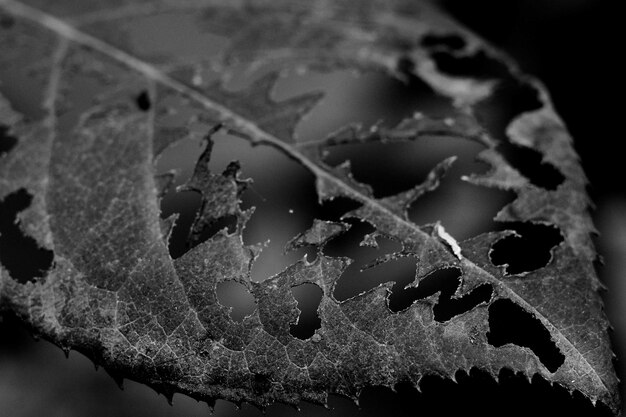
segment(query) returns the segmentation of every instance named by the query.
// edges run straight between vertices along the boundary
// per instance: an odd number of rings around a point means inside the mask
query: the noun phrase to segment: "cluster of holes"
[[[458,50],[462,50],[466,45],[466,41],[460,36],[452,33],[440,34],[430,34],[426,34],[426,35],[422,37],[421,42],[421,46],[431,49],[445,49],[454,51]]]
[[[391,194],[410,187],[419,181],[415,175],[405,175],[405,172],[398,174],[398,181],[386,181],[384,184],[380,179],[388,177],[389,171],[384,169],[382,173],[376,172],[376,168],[382,168],[387,164],[376,163],[372,164],[370,159],[376,159],[388,153],[392,159],[400,160],[401,155],[413,155],[417,153],[411,149],[411,144],[373,144],[355,146],[345,145],[331,148],[326,161],[331,165],[335,165],[348,158],[352,163],[354,176],[361,181],[373,185],[374,191],[377,196],[382,196]],[[401,59],[398,64],[398,70],[407,76],[406,85],[388,78],[388,87],[383,87],[389,91],[394,91],[390,95],[395,97],[392,101],[397,101],[397,96],[410,97],[419,97],[419,99],[412,104],[415,106],[407,105],[402,106],[412,111],[420,106],[426,106],[429,110],[434,107],[444,114],[451,111],[451,103],[436,94],[418,78],[412,75],[412,64],[410,60],[406,59]],[[504,76],[508,74],[507,70],[498,62],[490,58],[485,53],[479,53],[475,56],[461,58],[449,56],[450,63],[444,59],[446,52],[439,51],[433,52],[443,64],[444,70],[458,75],[470,73],[479,69],[493,75],[500,75]],[[532,178],[541,178],[544,182],[543,186],[549,188],[553,187],[562,180],[562,175],[549,164],[541,163],[541,155],[534,150],[513,145],[504,141],[501,146],[505,147],[510,145],[516,148],[514,153],[524,154],[521,159],[527,162],[535,168],[520,168],[525,164],[521,162],[515,164],[524,174]],[[188,233],[180,233],[176,229],[187,224],[187,228],[191,223],[195,215],[196,208],[180,210],[181,215],[178,221],[178,226],[174,231],[171,241],[170,248],[175,247],[183,248],[176,251],[172,255],[176,257],[182,254],[188,249],[187,245],[176,244],[177,239],[188,239]],[[494,190],[485,191],[486,189],[476,187],[467,194],[480,193],[491,194],[482,198],[474,198],[475,201],[485,201],[496,200],[500,204],[495,204],[500,207],[505,203],[512,198],[510,194]],[[259,192],[260,196],[251,196],[253,193],[249,192],[243,196],[244,206],[250,206],[254,205],[258,208],[261,207],[253,217],[252,223],[255,217],[260,218],[260,211],[263,211],[263,206],[267,206],[270,199],[265,196],[269,193]],[[294,212],[302,213],[308,211],[311,213],[310,217],[324,218],[322,212],[325,210],[316,205],[313,198],[306,198],[307,196],[303,200],[307,206],[317,206],[312,211],[298,204],[298,211],[294,207],[290,207],[286,210],[290,215]],[[448,47],[461,47],[461,45],[455,45],[456,41],[453,35],[447,35],[439,38],[432,36],[424,40],[425,43],[430,45],[451,43]],[[204,234],[203,238],[210,238],[212,234],[226,226],[232,231],[234,223],[233,218],[221,220],[217,227],[212,227]],[[297,127],[301,132],[307,130],[307,125],[310,126],[323,124],[324,117],[319,115],[316,117],[309,117]],[[495,128],[495,124],[506,125],[511,118],[526,108],[523,107],[519,109],[513,109],[507,114],[491,123],[487,120],[487,125],[491,124]],[[177,198],[189,200],[185,206],[188,207],[191,200],[195,201],[192,205],[199,206],[200,200],[198,195],[192,196],[193,192],[179,193]],[[427,195],[421,198],[419,205],[414,205],[416,211],[422,210],[427,206],[426,199],[433,198],[444,191],[436,190],[436,192]],[[443,219],[449,231],[456,237],[461,239],[478,234],[474,229],[472,234],[468,233],[454,233],[457,231],[449,227],[447,223],[448,219]],[[286,99],[294,95],[277,87],[274,92],[274,95],[282,99]],[[149,102],[144,91],[137,99],[138,106],[145,108],[149,106]],[[501,88],[497,90],[496,96],[498,95],[498,91],[505,91],[504,97],[496,97],[494,103],[502,104],[502,100],[510,96],[514,91],[505,92],[506,88]],[[288,177],[293,177],[296,179],[301,179],[308,182],[308,180],[303,178],[309,175],[294,174],[283,175],[283,178]],[[293,75],[297,80],[298,85],[307,85],[306,80],[299,75]],[[284,84],[283,89],[290,85],[289,76],[278,82]],[[244,153],[252,153],[246,149],[242,154],[241,149],[236,153],[240,158],[246,159]],[[324,108],[331,112],[333,111],[332,107],[327,102],[325,106],[317,106],[316,109],[320,108]],[[475,221],[475,219],[465,219],[470,221],[461,222],[466,225],[480,223]],[[423,224],[427,221],[419,219],[412,218],[417,224]],[[488,228],[493,228],[493,224],[490,221],[492,217],[487,217]],[[277,242],[277,239],[271,239],[270,247],[276,242],[279,247],[282,242]],[[402,148],[399,152],[389,152],[389,150],[395,147]],[[167,196],[162,202],[171,204],[172,199]],[[460,68],[454,69],[454,62],[461,61]],[[535,89],[530,89],[533,98],[537,101]],[[557,173],[552,181],[549,173],[553,171]],[[163,213],[176,212],[163,207]],[[257,275],[256,280],[263,279],[268,275]],[[507,196],[493,198],[497,193],[501,193]],[[281,216],[288,221],[295,216]],[[344,125],[350,120],[341,120],[340,125]],[[258,181],[259,176],[255,175],[249,175]],[[365,113],[371,114],[373,109],[365,110]],[[429,221],[443,220],[439,218],[429,219]],[[280,268],[277,270],[271,271],[269,275],[273,273],[279,272]],[[315,85],[309,87],[313,90],[319,86]],[[454,222],[455,216],[451,216],[450,222]],[[263,255],[257,264],[263,263]],[[530,174],[533,170],[537,171],[537,175]],[[366,103],[377,102],[374,100],[367,100]],[[255,185],[254,189],[258,190],[262,187]],[[248,167],[249,163],[243,163],[244,168]],[[250,235],[250,230],[253,228],[249,226],[247,234]],[[269,248],[267,252],[276,251],[272,248]],[[302,94],[308,91],[298,91],[298,94]],[[503,106],[506,113],[509,106]],[[466,213],[470,210],[456,210]],[[401,89],[396,89],[395,84],[403,88]],[[547,170],[548,174],[542,171],[543,167]],[[363,151],[359,152],[356,148],[360,147]],[[419,177],[423,178],[425,174],[421,173]],[[309,187],[298,187],[302,190]],[[311,223],[310,222],[302,222],[306,225]],[[399,101],[410,103],[403,99]],[[358,85],[358,78],[354,80]],[[443,186],[439,188],[444,189],[447,187]],[[345,78],[343,84],[347,84]],[[419,164],[413,164],[413,166],[419,166]],[[474,173],[476,167],[472,167]],[[306,191],[300,194],[308,194]],[[253,244],[254,241],[247,240]],[[417,86],[415,88],[411,87],[413,85]],[[516,98],[513,102],[518,102]],[[359,163],[364,160],[364,164]],[[444,142],[443,138],[440,142]],[[454,193],[458,195],[461,193]],[[285,265],[278,265],[281,267]]]

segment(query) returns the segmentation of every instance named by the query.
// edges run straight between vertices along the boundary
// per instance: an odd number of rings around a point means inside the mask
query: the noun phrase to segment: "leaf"
[[[589,234],[595,232],[588,213],[586,182],[569,136],[541,84],[521,72],[502,55],[428,5],[405,1],[273,2],[182,1],[55,2],[2,0],[0,72],[8,78],[0,87],[0,124],[14,145],[0,156],[0,200],[31,198],[15,218],[22,232],[53,258],[35,280],[23,282],[14,277],[4,259],[0,268],[0,308],[17,315],[36,333],[66,349],[78,349],[118,378],[133,378],[171,396],[176,391],[207,401],[218,398],[264,406],[274,401],[296,404],[302,400],[325,403],[329,392],[356,398],[365,386],[416,383],[431,373],[454,379],[457,370],[483,369],[496,378],[503,367],[554,382],[618,411],[620,399],[594,265],[596,255]],[[480,158],[492,168],[488,172],[464,177],[470,184],[513,191],[517,197],[496,215],[503,228],[459,242],[439,223],[419,226],[411,221],[406,211],[439,185],[455,158],[440,161],[419,185],[383,198],[353,176],[349,162],[334,166],[327,161],[329,150],[341,144],[411,142],[426,137],[457,137],[484,145]],[[241,195],[249,185],[238,163],[231,163],[223,173],[210,171],[214,137],[226,133],[260,146],[268,145],[299,163],[313,175],[320,203],[344,197],[358,204],[336,221],[318,220],[288,243],[289,250],[310,246],[318,253],[314,261],[303,259],[261,282],[252,282],[250,271],[263,246],[243,244],[243,229],[255,212],[240,207]],[[391,127],[348,125],[325,137],[299,139],[295,128],[312,110],[324,105],[324,93],[304,93],[278,102],[271,91],[285,71],[332,71],[341,69],[383,73],[407,83],[420,81],[453,104],[453,113],[444,118],[420,113]],[[416,260],[415,282],[399,290],[389,282],[340,302],[333,291],[352,260],[326,254],[326,245],[348,230],[352,218],[374,226],[362,244],[376,247],[380,238],[397,242],[401,249],[375,260],[369,267],[408,258]],[[173,188],[175,173],[156,173],[155,162],[161,153],[204,129],[207,133],[193,176],[177,190],[191,190],[200,196],[201,207],[189,230],[190,250],[173,260],[167,245],[178,218],[160,219],[159,201]],[[196,24],[198,39],[222,46],[200,57],[165,45],[157,52],[138,46],[130,27],[158,17]],[[493,340],[492,316],[505,305],[522,312],[542,329],[557,358],[556,365],[541,359],[533,348]],[[555,237],[547,264],[514,274],[508,261],[494,262],[496,247],[522,241],[526,231],[552,230]],[[322,325],[305,341],[289,334],[300,313],[291,289],[305,283],[317,285],[324,292],[317,311]],[[255,311],[236,322],[218,299],[217,288],[223,282],[239,282],[255,297]],[[456,303],[479,296],[476,306],[441,319],[441,305]],[[499,121],[486,117],[505,97],[521,103]],[[426,290],[426,282],[442,283],[445,270],[460,282],[453,290]],[[392,300],[399,291],[422,294],[405,308],[393,311]],[[513,159],[516,154],[537,157],[538,177]],[[234,218],[234,230],[222,229],[205,239],[206,231],[226,218]],[[13,81],[34,86],[25,94],[16,94]],[[230,88],[229,83],[248,75],[242,87]],[[460,42],[440,41],[448,35]]]

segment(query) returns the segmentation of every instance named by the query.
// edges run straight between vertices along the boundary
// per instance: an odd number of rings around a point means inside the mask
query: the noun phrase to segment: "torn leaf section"
[[[285,250],[288,251],[294,250],[306,246],[315,246],[321,249],[332,239],[346,232],[350,229],[351,225],[347,223],[340,223],[327,221],[323,221],[318,219],[314,219],[313,225],[304,232],[298,235],[288,242]]]

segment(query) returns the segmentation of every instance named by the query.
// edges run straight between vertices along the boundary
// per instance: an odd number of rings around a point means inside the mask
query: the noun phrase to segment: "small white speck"
[[[290,209],[288,210],[289,214],[293,214],[294,212],[294,210],[292,209]]]
[[[462,259],[461,248],[453,237],[445,231],[444,227],[440,223],[436,223],[436,231],[440,238],[444,240],[448,244],[452,250],[454,254],[458,259]]]
[[[455,122],[454,119],[448,117],[444,119],[444,123],[446,126],[450,126],[454,125]]]

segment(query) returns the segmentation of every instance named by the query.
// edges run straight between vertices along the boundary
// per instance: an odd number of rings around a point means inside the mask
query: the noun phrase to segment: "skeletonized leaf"
[[[171,396],[176,391],[207,401],[218,398],[264,405],[277,401],[296,404],[301,399],[324,403],[330,392],[356,398],[364,386],[418,383],[425,374],[453,377],[458,370],[483,369],[495,377],[502,368],[539,376],[618,410],[617,384],[596,275],[585,179],[567,131],[539,82],[520,73],[505,57],[426,4],[412,1],[172,1],[58,2],[0,0],[0,46],[0,127],[13,146],[0,155],[0,201],[28,201],[11,222],[47,256],[47,263],[35,280],[19,280],[5,258],[0,267],[0,308],[17,315],[36,332],[64,348],[80,350],[119,378],[139,380]],[[491,169],[463,178],[474,185],[514,191],[516,198],[495,217],[504,228],[459,242],[440,224],[416,225],[407,211],[438,186],[455,161],[450,157],[433,166],[424,181],[394,195],[376,196],[371,186],[354,177],[349,161],[335,166],[327,161],[329,150],[343,144],[413,142],[423,138],[456,137],[484,146],[479,156]],[[230,163],[222,173],[210,169],[214,137],[225,134],[278,150],[312,173],[320,203],[345,197],[358,205],[335,221],[319,219],[289,242],[288,251],[310,246],[318,252],[313,262],[303,259],[261,282],[251,281],[251,270],[264,245],[244,245],[243,232],[255,210],[241,208],[241,197],[250,183],[238,161]],[[274,99],[273,88],[285,74],[310,71],[325,72],[350,69],[365,74],[378,71],[406,83],[423,82],[454,110],[445,117],[419,112],[395,125],[345,126],[327,136],[300,138],[296,126],[324,101],[324,92],[306,92],[284,100]],[[357,219],[375,228],[361,243],[375,248],[380,238],[398,242],[400,249],[375,260],[368,268],[408,258],[416,261],[415,281],[399,291],[389,282],[340,302],[333,291],[352,259],[325,254],[325,247],[351,226],[345,221]],[[176,172],[156,172],[155,160],[179,142],[206,134],[193,174],[176,189],[199,194],[200,207],[189,229],[189,249],[180,257],[171,257],[167,246],[179,217],[160,218],[160,200],[175,188]],[[547,361],[529,347],[490,340],[490,316],[511,305],[534,320],[546,335],[555,357]],[[206,42],[206,53],[201,55],[163,45],[159,51],[141,47],[131,27],[164,18],[194,30],[187,42]],[[496,249],[539,229],[551,232],[549,258],[541,265],[523,270],[494,259]],[[317,310],[322,326],[304,340],[289,332],[301,314],[291,288],[314,283],[323,293]],[[217,287],[224,282],[238,282],[255,298],[255,311],[236,321],[218,299]],[[513,109],[501,127],[484,116],[520,92],[534,97]],[[538,180],[514,163],[511,155],[532,153],[546,174]],[[453,272],[459,284],[452,291],[423,289],[443,271]],[[456,305],[471,298],[479,301],[467,311],[440,314],[442,304]],[[206,230],[226,218],[234,219],[233,230],[222,229],[206,239]],[[420,294],[401,308],[393,308],[392,294]]]

